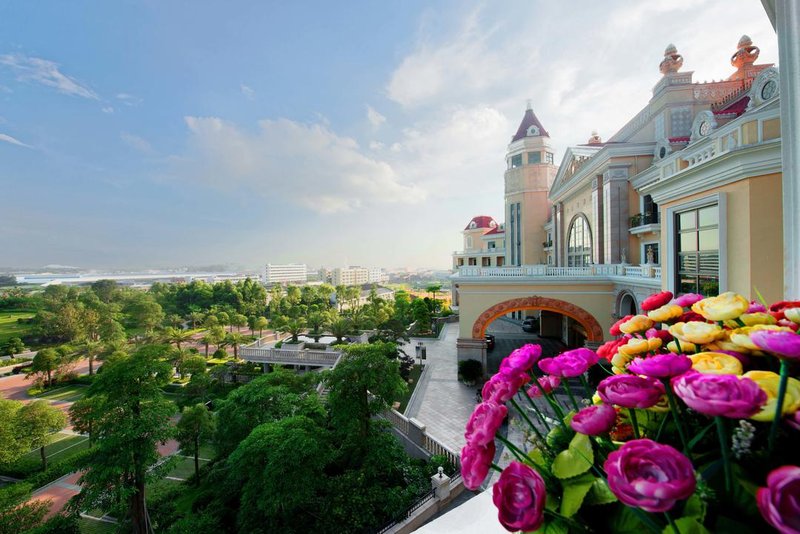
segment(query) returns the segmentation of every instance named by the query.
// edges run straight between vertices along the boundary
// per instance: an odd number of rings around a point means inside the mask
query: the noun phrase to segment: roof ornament
[[[526,110],[532,110],[532,101],[530,98],[526,100]]]
[[[758,47],[753,45],[752,39],[748,35],[743,35],[740,39],[737,45],[737,51],[731,56],[731,65],[738,69],[754,63],[758,57],[760,51]]]
[[[683,58],[677,51],[675,44],[669,44],[665,50],[664,58],[660,64],[659,67],[660,72],[664,75],[675,73],[680,69],[683,63]]]
[[[587,143],[591,145],[598,144],[602,144],[602,140],[597,131],[598,130],[592,130],[591,135]]]

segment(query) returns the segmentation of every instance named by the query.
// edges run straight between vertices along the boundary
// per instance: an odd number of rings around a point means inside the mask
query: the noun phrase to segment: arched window
[[[586,218],[582,213],[575,218],[570,226],[568,233],[567,258],[567,266],[581,267],[592,263],[592,242],[591,231]]]

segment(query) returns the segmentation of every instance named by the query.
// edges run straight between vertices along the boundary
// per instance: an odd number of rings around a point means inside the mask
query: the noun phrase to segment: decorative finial
[[[731,58],[731,65],[738,69],[754,63],[758,57],[760,51],[758,47],[753,45],[752,39],[747,35],[743,35],[737,43],[737,50]]]
[[[591,130],[591,135],[587,143],[591,145],[596,144],[602,144],[602,140],[597,131],[598,130]]]
[[[526,102],[526,110],[532,110],[532,101],[531,99],[527,99]]]
[[[440,479],[444,477],[443,476],[444,470],[442,466],[439,466],[437,470],[438,471],[438,475]]]
[[[669,44],[665,50],[664,54],[664,58],[660,64],[659,67],[660,72],[664,75],[677,72],[681,67],[683,63],[683,58],[677,51],[675,44]]]

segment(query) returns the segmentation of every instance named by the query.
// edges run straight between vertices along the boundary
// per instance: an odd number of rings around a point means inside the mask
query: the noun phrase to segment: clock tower
[[[550,136],[534,113],[529,101],[522,120],[507,149],[505,180],[506,265],[546,264],[546,256],[542,244],[548,240],[544,227],[549,217],[548,192],[555,178],[558,168],[554,163],[554,154],[550,144]]]

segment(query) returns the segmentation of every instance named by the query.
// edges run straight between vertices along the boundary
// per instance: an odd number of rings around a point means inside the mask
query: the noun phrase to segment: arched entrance
[[[617,300],[618,304],[617,312],[620,318],[628,315],[636,315],[638,306],[634,295],[627,291],[622,291],[619,295]]]
[[[487,326],[498,317],[515,311],[529,309],[538,309],[558,313],[568,317],[576,321],[585,329],[587,341],[603,343],[603,332],[602,328],[595,318],[585,310],[571,303],[557,299],[535,296],[507,300],[494,305],[479,315],[472,327],[472,338],[483,340]]]

